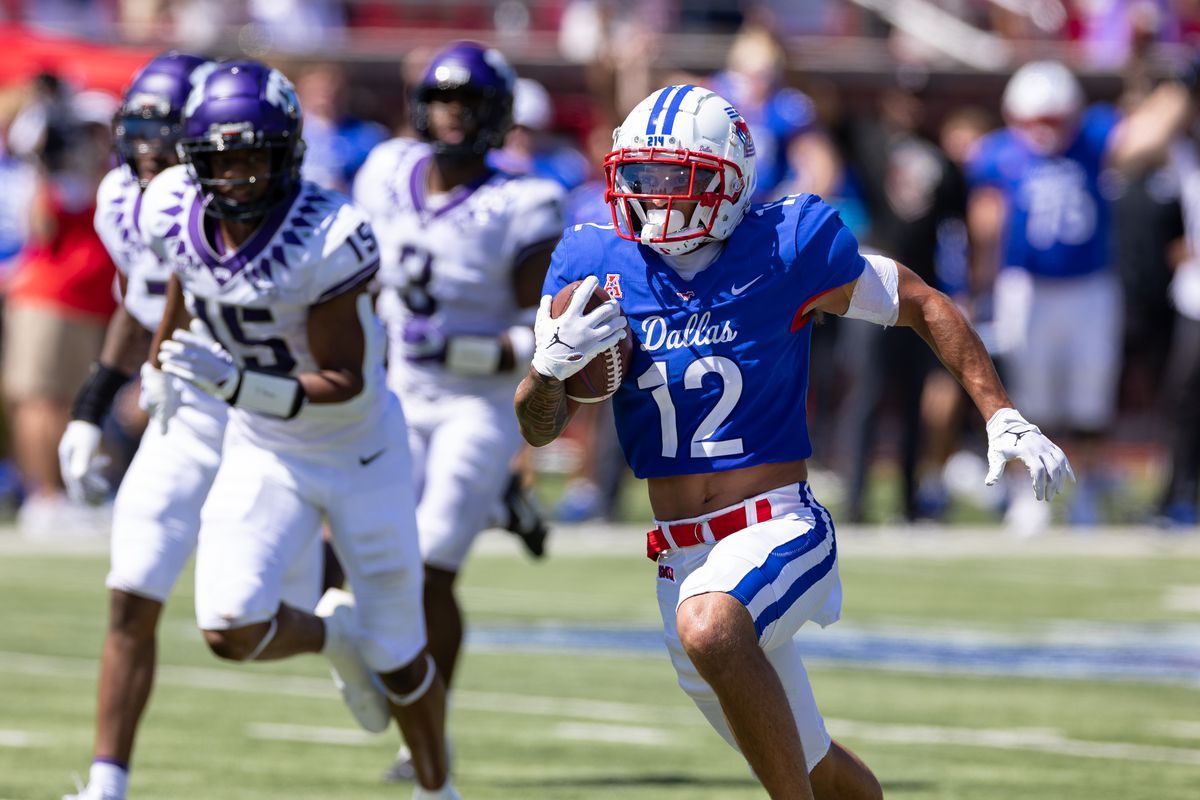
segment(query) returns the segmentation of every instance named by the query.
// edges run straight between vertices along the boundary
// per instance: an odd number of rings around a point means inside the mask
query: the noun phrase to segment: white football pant
[[[390,672],[414,660],[426,644],[423,608],[423,574],[417,541],[410,461],[403,413],[392,395],[380,428],[352,449],[278,454],[249,443],[232,424],[226,438],[224,458],[203,511],[197,562],[196,611],[199,627],[209,630],[238,628],[272,619],[280,603],[286,574],[298,554],[319,543],[322,517],[328,520],[334,546],[355,596],[365,661],[377,672]]]
[[[511,463],[522,442],[511,402],[473,396],[450,396],[432,399],[408,393],[403,398],[415,471],[418,528],[423,561],[431,566],[453,572],[458,572],[475,538],[494,521],[496,506],[509,480]]]
[[[740,601],[751,613],[761,646],[784,686],[802,742],[809,772],[827,754],[831,741],[816,703],[794,635],[807,620],[826,626],[839,619],[842,595],[832,520],[827,510],[815,501],[806,483],[799,483],[753,497],[741,504],[753,515],[756,502],[765,498],[771,503],[771,520],[754,524],[719,541],[669,550],[659,555],[657,591],[666,644],[680,684],[715,729],[734,749],[738,747],[725,719],[715,692],[698,673],[679,640],[676,618],[679,605],[688,598],[711,592],[726,592]],[[723,509],[705,517],[686,520],[656,521],[655,525],[703,524],[705,519],[731,510]]]

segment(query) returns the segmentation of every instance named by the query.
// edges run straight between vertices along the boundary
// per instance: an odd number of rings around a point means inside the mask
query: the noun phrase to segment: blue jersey
[[[813,454],[807,430],[806,406],[811,328],[801,310],[817,296],[857,279],[865,264],[855,239],[831,207],[811,194],[751,207],[716,261],[688,282],[650,249],[618,237],[610,225],[588,223],[569,228],[554,252],[543,293],[554,295],[566,284],[591,274],[622,305],[634,342],[631,370],[613,399],[620,444],[635,474],[641,478],[716,472],[767,463],[806,459]]]
[[[1100,187],[1108,141],[1118,119],[1115,109],[1100,105],[1086,110],[1074,141],[1062,156],[1045,156],[1034,152],[1010,129],[1001,130],[985,136],[967,169],[971,186],[988,185],[998,188],[1004,195],[1007,207],[1006,229],[1003,235],[1002,267],[1020,267],[1035,275],[1058,278],[1084,275],[1107,268],[1110,263],[1110,209]]]

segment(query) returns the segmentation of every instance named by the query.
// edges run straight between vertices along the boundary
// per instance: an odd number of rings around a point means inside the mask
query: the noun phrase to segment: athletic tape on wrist
[[[247,369],[242,372],[237,390],[229,401],[231,405],[248,410],[287,419],[294,417],[302,406],[305,396],[302,386],[296,378]]]
[[[501,345],[499,339],[493,336],[454,336],[447,341],[445,362],[447,369],[457,373],[467,375],[494,375],[498,370],[501,358]]]

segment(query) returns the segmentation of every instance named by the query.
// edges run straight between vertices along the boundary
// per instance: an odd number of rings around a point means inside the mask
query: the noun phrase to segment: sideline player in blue
[[[1080,469],[1080,486],[1074,493],[1067,519],[1080,525],[1098,522],[1100,495],[1095,473],[1101,468],[1099,446],[1114,417],[1120,364],[1123,314],[1120,282],[1110,255],[1112,217],[1101,174],[1119,162],[1125,137],[1116,108],[1101,104],[1085,107],[1083,90],[1071,71],[1056,61],[1026,63],[1007,83],[1002,102],[1006,127],[983,138],[967,168],[972,190],[968,217],[980,262],[975,266],[981,276],[995,277],[997,347],[1011,369],[1006,371],[1015,399],[1053,433],[1070,435],[1064,442]],[[1050,522],[1050,507],[1019,493],[1010,503],[1005,519],[1011,532],[1026,537],[1044,531]]]
[[[817,708],[793,634],[808,620],[827,626],[840,615],[841,595],[833,522],[808,488],[806,459],[811,455],[805,412],[811,313],[821,311],[917,330],[962,384],[988,422],[990,482],[997,480],[1007,459],[1019,458],[1029,467],[1038,499],[1055,495],[1071,471],[1063,452],[1013,408],[978,337],[950,300],[889,258],[859,255],[857,242],[830,207],[811,194],[750,206],[755,180],[753,143],[744,119],[723,98],[701,87],[673,86],[657,91],[636,107],[617,131],[605,165],[614,225],[582,224],[568,230],[553,257],[535,327],[536,348],[532,364],[515,397],[523,436],[537,447],[557,438],[575,409],[564,395],[563,381],[630,331],[636,342],[630,372],[614,398],[619,440],[636,475],[646,478],[656,522],[648,537],[648,555],[657,562],[658,595],[666,642],[681,685],[720,734],[741,752],[772,798],[879,798],[883,794],[872,772],[850,751],[830,739]],[[560,317],[550,318],[551,295],[578,278],[584,281]],[[597,284],[606,288],[612,300],[585,314],[581,309]]]

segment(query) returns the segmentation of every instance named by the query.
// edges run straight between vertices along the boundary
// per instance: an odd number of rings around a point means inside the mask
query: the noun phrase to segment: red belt
[[[656,561],[659,554],[669,549],[686,547],[710,541],[704,538],[704,527],[706,523],[712,535],[711,541],[715,542],[755,524],[749,521],[745,504],[724,513],[694,522],[667,525],[665,532],[662,525],[647,533],[647,558]],[[768,499],[764,498],[755,501],[756,522],[761,522],[771,519],[771,506]]]

